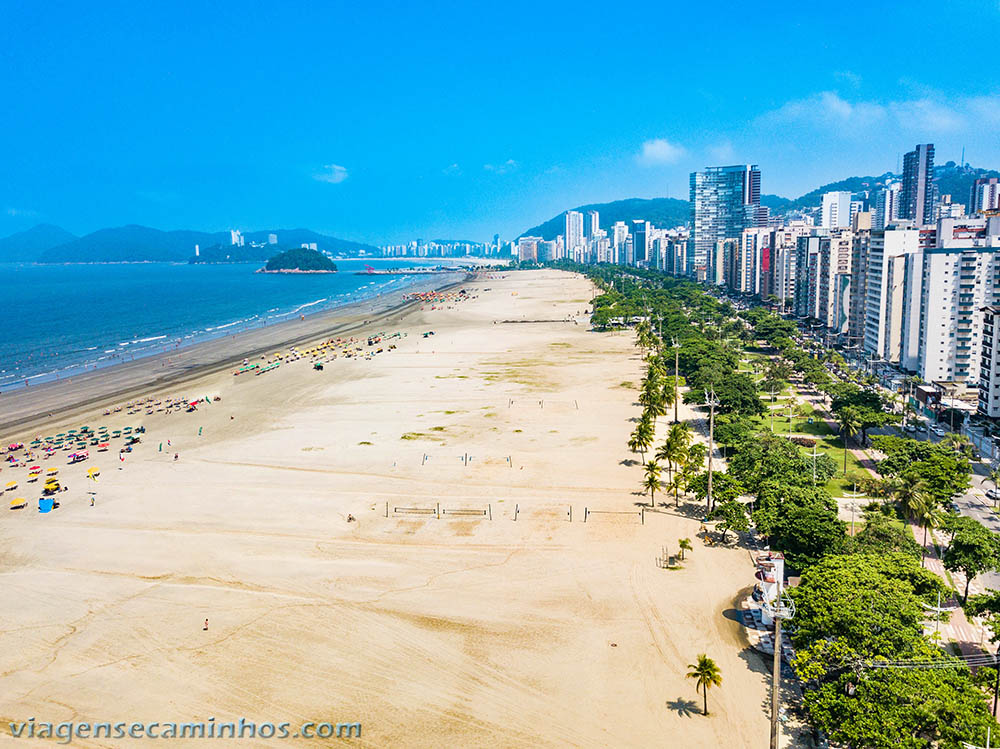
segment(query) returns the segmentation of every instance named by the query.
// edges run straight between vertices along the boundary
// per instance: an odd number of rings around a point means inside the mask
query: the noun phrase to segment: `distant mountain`
[[[815,189],[793,200],[788,201],[786,205],[778,210],[782,212],[792,210],[819,208],[822,203],[822,195],[827,192],[838,191],[848,191],[855,193],[874,190],[885,185],[887,180],[899,176],[887,171],[884,175],[877,176],[849,177],[838,181],[829,183]]]
[[[32,262],[36,260],[46,251],[53,247],[75,240],[76,236],[60,227],[49,224],[39,224],[33,228],[13,234],[0,240],[0,262]]]
[[[584,213],[593,210],[599,211],[600,228],[610,232],[612,225],[618,221],[630,222],[634,219],[648,221],[659,228],[669,228],[687,223],[689,219],[690,208],[687,201],[671,198],[661,198],[645,199],[632,198],[606,203],[585,205],[572,209]],[[564,212],[551,219],[524,232],[521,236],[540,236],[544,239],[550,240],[565,232]]]
[[[770,208],[772,213],[780,213],[786,211],[793,200],[776,195],[770,194],[763,194],[760,199],[761,205]]]
[[[228,248],[231,261],[265,260],[279,250],[297,247],[304,243],[316,243],[319,249],[333,253],[356,254],[361,250],[371,253],[377,251],[376,247],[330,237],[305,229],[281,230],[268,230],[244,234],[246,244],[243,248],[231,246],[229,232],[212,233],[187,230],[167,231],[136,225],[103,229],[48,249],[41,254],[37,261],[47,263],[90,262],[185,262],[192,258],[196,244],[205,249],[217,247]],[[279,244],[256,248],[249,247],[250,242],[266,243],[270,234],[277,234]],[[226,260],[221,254],[210,261],[221,262]]]

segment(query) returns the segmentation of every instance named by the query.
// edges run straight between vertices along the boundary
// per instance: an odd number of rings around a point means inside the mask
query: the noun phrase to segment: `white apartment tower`
[[[852,193],[845,191],[826,192],[822,197],[821,226],[825,228],[845,228],[851,226],[851,199]]]
[[[577,211],[567,211],[565,215],[565,248],[566,256],[572,260],[576,260],[584,245],[584,229],[583,214]]]
[[[915,229],[897,229],[881,231],[872,231],[866,266],[864,349],[878,358],[892,362],[898,362],[901,354],[903,317],[904,281],[907,255],[920,251],[920,232]]]

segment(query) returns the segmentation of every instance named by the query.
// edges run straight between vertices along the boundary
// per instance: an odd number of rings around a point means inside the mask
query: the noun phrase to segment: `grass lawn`
[[[853,453],[849,451],[847,457],[847,474],[843,473],[844,459],[844,452],[840,438],[832,436],[820,440],[817,445],[818,452],[829,455],[835,462],[837,466],[837,472],[827,483],[825,488],[834,497],[845,496],[845,492],[852,492],[854,481],[870,475],[860,463]],[[807,450],[803,448],[804,452],[811,453],[811,449]],[[854,449],[853,439],[850,444]]]
[[[807,418],[793,416],[791,420],[791,433],[796,434],[804,434],[821,437],[833,436],[834,432],[822,419],[814,419],[810,424]],[[776,414],[773,420],[774,433],[781,435],[787,435],[789,431],[789,419],[784,416],[780,417]],[[757,417],[762,430],[770,431],[772,422],[769,416]]]

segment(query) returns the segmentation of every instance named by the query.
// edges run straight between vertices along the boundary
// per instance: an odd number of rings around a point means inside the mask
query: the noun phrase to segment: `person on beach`
[[[174,458],[175,463],[179,458],[179,453],[175,453]]]
[[[206,618],[204,622],[203,631],[208,631],[209,627],[209,620]]]

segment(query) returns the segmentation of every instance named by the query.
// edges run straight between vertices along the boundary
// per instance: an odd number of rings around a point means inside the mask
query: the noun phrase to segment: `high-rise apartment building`
[[[901,193],[901,208],[900,217],[910,219],[919,227],[932,221],[935,198],[934,169],[934,144],[918,144],[913,151],[906,153],[904,157]]]
[[[612,227],[611,243],[614,256],[613,262],[620,264],[624,264],[625,252],[625,245],[629,235],[628,228],[625,222],[621,221],[616,221]]]
[[[978,413],[992,419],[1000,418],[1000,306],[988,305],[981,310],[983,316],[982,325],[982,340],[980,358],[980,372],[978,386],[979,395],[978,402]]]
[[[876,357],[891,362],[898,362],[901,354],[903,318],[903,304],[906,255],[920,251],[920,231],[913,229],[872,231],[867,254],[865,293],[865,324],[863,344],[865,350]]]
[[[900,207],[901,183],[893,182],[877,192],[875,212],[872,229],[885,229],[900,217]]]
[[[543,241],[541,237],[523,236],[518,239],[518,254],[520,262],[538,262],[538,244]]]
[[[817,290],[819,275],[821,237],[814,235],[797,237],[796,247],[794,307],[794,314],[799,317],[820,319],[820,308]]]
[[[584,227],[583,214],[577,211],[567,211],[565,215],[565,246],[566,256],[571,259],[576,259],[576,256],[584,246]]]
[[[1000,180],[993,178],[977,178],[970,189],[969,214],[973,216],[981,212],[1000,210]]]
[[[822,197],[821,220],[821,226],[825,228],[845,228],[850,226],[852,201],[851,202],[852,193],[845,191],[826,192]]]
[[[975,388],[980,380],[981,354],[984,321],[983,308],[998,303],[997,289],[1000,285],[1000,218],[941,219],[933,229],[921,231],[922,252],[907,256],[904,308],[905,322],[901,364],[903,368],[918,373],[925,381],[952,381],[969,383]]]
[[[584,234],[587,239],[590,239],[594,237],[600,229],[599,220],[599,212],[595,210],[589,210],[586,215],[586,220],[584,226]]]
[[[766,216],[760,209],[760,169],[755,165],[740,165],[736,166],[712,167],[690,174],[691,234],[689,239],[686,264],[688,274],[706,277],[709,256],[719,242],[729,239],[739,239],[743,230],[757,225],[762,220],[766,226]]]

